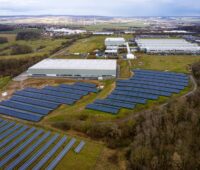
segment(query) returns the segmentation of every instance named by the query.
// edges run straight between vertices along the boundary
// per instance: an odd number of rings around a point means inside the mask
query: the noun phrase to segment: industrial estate
[[[106,169],[160,169],[165,164],[168,169],[175,169],[175,164],[182,169],[197,169],[195,160],[191,160],[187,167],[183,168],[182,164],[187,164],[186,157],[182,151],[187,149],[179,149],[184,145],[192,146],[196,139],[191,138],[191,143],[184,138],[184,132],[189,136],[192,127],[191,122],[199,122],[199,103],[200,41],[199,18],[194,18],[191,23],[187,19],[182,26],[179,21],[156,18],[149,19],[150,25],[138,25],[134,19],[128,22],[125,18],[118,26],[115,22],[106,23],[108,19],[102,24],[102,18],[96,19],[94,24],[88,17],[83,25],[79,22],[72,26],[68,24],[39,23],[31,24],[17,18],[14,23],[9,23],[9,18],[4,17],[0,26],[0,131],[0,169],[18,169],[22,170],[29,169],[55,169],[59,170],[74,169],[86,170],[91,169],[101,170]],[[140,19],[141,24],[145,19]],[[184,122],[187,127],[183,127]],[[176,146],[175,150],[172,146]]]

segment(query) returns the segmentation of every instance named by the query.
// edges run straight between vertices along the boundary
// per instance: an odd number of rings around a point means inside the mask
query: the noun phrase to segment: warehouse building
[[[36,76],[63,77],[84,78],[100,79],[107,78],[115,78],[117,74],[117,61],[115,60],[101,60],[73,59],[46,59],[29,68],[27,72],[29,76]]]
[[[105,40],[105,44],[106,48],[108,46],[121,46],[125,45],[125,41],[126,42],[124,38],[106,38]]]
[[[142,51],[143,51],[147,53],[153,53],[176,54],[200,54],[200,46],[199,48],[198,44],[192,43],[189,42],[184,39],[147,39],[139,38],[135,40],[141,52]]]

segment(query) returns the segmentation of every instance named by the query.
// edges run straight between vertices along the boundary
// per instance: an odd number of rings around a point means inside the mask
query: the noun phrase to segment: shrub
[[[3,44],[8,42],[8,39],[5,37],[0,37],[0,44]]]
[[[41,36],[42,35],[38,32],[32,31],[26,31],[22,32],[19,32],[17,35],[16,40],[36,40],[40,38]]]
[[[17,44],[11,47],[11,55],[26,54],[33,52],[32,48],[30,46],[24,45],[19,45]]]

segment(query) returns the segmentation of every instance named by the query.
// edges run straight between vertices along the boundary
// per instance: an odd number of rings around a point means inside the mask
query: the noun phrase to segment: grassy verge
[[[8,76],[9,77],[0,77],[0,90],[3,90],[10,81],[12,79]]]

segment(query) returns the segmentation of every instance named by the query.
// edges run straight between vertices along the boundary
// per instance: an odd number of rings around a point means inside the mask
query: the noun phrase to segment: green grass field
[[[132,66],[130,67],[135,68],[147,69],[156,70],[162,70],[162,71],[166,70],[170,71],[177,72],[189,73],[189,66],[193,63],[199,61],[200,61],[200,56],[184,55],[172,55],[164,56],[154,55],[140,54],[136,54],[137,57],[138,55],[138,59],[136,60],[132,60],[131,62]]]
[[[38,39],[40,40],[28,41],[21,41],[23,40],[17,41],[12,41],[8,43],[0,45],[0,59],[18,58],[30,57],[34,56],[49,55],[50,52],[58,47],[62,45],[62,43],[66,41],[65,39],[57,39],[53,40],[49,39]],[[32,47],[33,51],[32,53],[28,54],[10,55],[11,49],[9,47],[15,44],[24,45],[28,45]],[[9,48],[6,48],[7,47]]]
[[[79,40],[72,45],[68,48],[67,49],[68,53],[90,53],[97,49],[103,49],[104,47],[104,41],[106,37],[107,36],[92,36],[92,37],[84,39]]]

